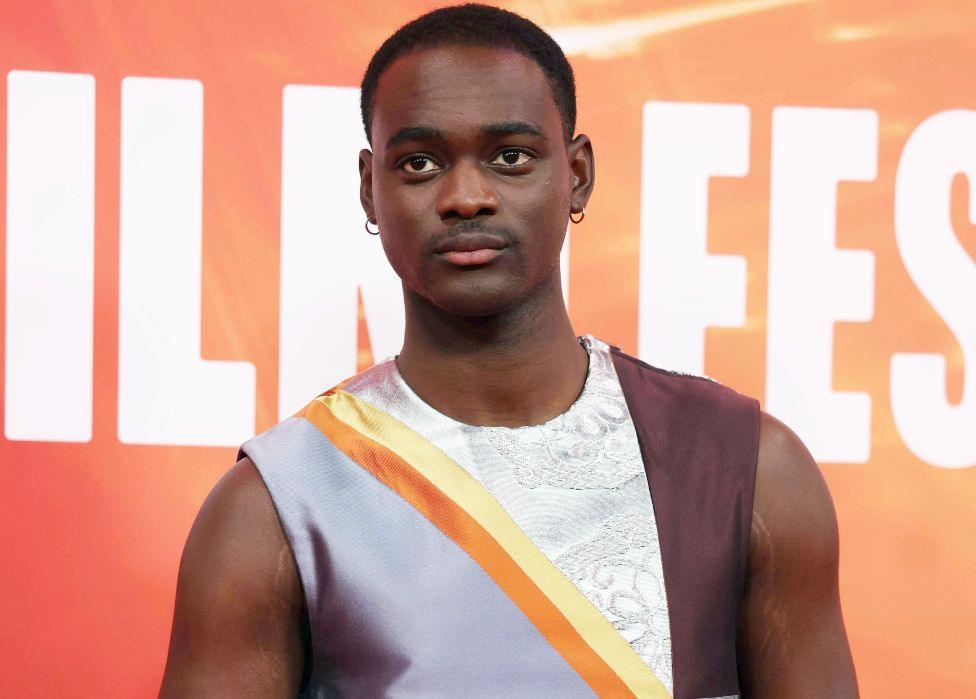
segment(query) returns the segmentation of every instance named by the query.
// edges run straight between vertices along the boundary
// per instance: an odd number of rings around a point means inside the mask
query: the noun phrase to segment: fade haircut
[[[509,49],[519,53],[537,63],[547,77],[563,125],[564,137],[568,143],[575,131],[576,111],[576,95],[573,71],[562,50],[549,34],[528,19],[506,10],[482,4],[472,3],[438,9],[425,14],[401,27],[383,43],[370,60],[361,83],[361,112],[367,139],[371,145],[371,128],[376,89],[381,76],[396,59],[415,50],[454,45]]]

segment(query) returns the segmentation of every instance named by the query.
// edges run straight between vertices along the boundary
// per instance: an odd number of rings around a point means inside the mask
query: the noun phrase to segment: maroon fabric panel
[[[743,591],[748,558],[759,432],[759,403],[709,379],[662,371],[613,348],[612,357],[637,433],[648,478],[659,533],[662,562],[669,608],[673,657],[674,695],[676,699],[723,696],[739,693],[735,645],[739,606]]]

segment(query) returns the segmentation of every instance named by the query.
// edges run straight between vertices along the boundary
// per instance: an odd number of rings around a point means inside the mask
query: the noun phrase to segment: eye
[[[508,167],[516,167],[527,164],[534,156],[524,150],[516,148],[508,148],[499,152],[495,157],[492,164]]]
[[[409,173],[419,174],[432,172],[441,168],[429,157],[422,155],[416,155],[408,158],[399,165],[401,169]]]

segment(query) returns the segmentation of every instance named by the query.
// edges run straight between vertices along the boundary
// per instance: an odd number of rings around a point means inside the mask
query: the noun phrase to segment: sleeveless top
[[[514,428],[466,425],[438,412],[408,387],[391,356],[319,397],[301,412],[246,443],[241,449],[255,464],[270,493],[295,557],[306,598],[311,655],[303,696],[639,696],[737,697],[735,634],[748,552],[758,435],[758,404],[710,380],[656,370],[591,336],[583,336],[590,362],[582,393],[566,412],[541,425]]]

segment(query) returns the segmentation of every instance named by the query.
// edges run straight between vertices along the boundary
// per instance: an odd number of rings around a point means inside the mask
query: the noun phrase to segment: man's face
[[[378,223],[385,254],[408,289],[449,313],[470,317],[492,315],[508,310],[558,276],[558,262],[577,176],[571,160],[580,147],[575,141],[567,150],[561,118],[545,74],[535,62],[514,51],[476,47],[447,46],[415,51],[396,60],[381,77],[376,92],[372,126],[373,153],[364,150],[361,159],[363,205]]]

